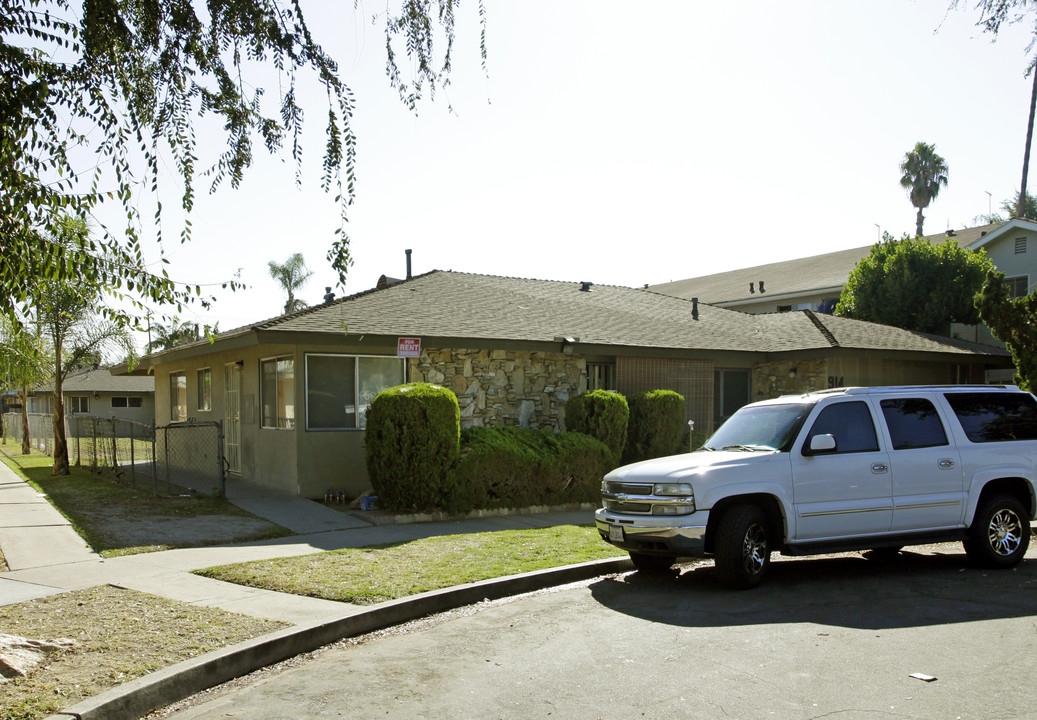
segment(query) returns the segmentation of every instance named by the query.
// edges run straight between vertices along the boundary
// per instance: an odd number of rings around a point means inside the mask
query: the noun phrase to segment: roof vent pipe
[[[406,279],[412,279],[412,267],[411,263],[412,249],[405,249],[406,259]]]
[[[693,296],[692,301],[692,318],[697,321],[699,319],[698,302],[698,298]]]
[[[585,281],[581,283],[580,292],[590,292],[594,283]]]
[[[328,303],[334,300],[335,296],[336,295],[332,292],[332,287],[326,287],[326,292],[323,298],[324,303]]]

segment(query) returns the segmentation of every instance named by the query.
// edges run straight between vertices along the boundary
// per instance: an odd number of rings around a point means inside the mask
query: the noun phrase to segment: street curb
[[[125,683],[50,716],[44,720],[137,720],[147,713],[243,675],[336,641],[485,600],[493,600],[632,569],[633,565],[628,557],[620,557],[543,570],[442,589],[383,603],[342,617],[295,626],[199,656]]]

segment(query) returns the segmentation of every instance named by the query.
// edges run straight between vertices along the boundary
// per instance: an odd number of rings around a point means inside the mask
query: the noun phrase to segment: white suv
[[[1031,521],[1037,512],[1037,398],[1012,386],[922,386],[836,389],[754,403],[741,408],[696,452],[626,465],[607,474],[602,483],[603,508],[596,512],[596,525],[603,539],[628,551],[638,570],[665,571],[681,557],[713,557],[721,580],[735,588],[752,588],[765,578],[772,549],[790,556],[863,549],[894,553],[906,545],[961,540],[969,557],[985,567],[1010,567],[1021,561],[1028,547]]]

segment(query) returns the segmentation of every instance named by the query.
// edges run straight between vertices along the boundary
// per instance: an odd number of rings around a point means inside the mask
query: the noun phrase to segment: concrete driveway
[[[770,583],[750,592],[733,592],[720,588],[711,563],[688,566],[676,577],[649,577],[633,572],[469,608],[331,647],[240,681],[163,716],[178,719],[244,717],[256,720],[291,718],[580,718],[614,720],[633,718],[1028,718],[1037,717],[1037,686],[1031,677],[1037,654],[1037,550],[1013,571],[982,571],[969,566],[959,544],[931,546],[883,563],[853,554],[800,559],[776,558]]]

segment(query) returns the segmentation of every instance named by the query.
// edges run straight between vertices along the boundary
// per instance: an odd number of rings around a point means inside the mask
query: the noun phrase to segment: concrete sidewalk
[[[373,525],[310,500],[236,481],[227,482],[228,500],[255,514],[300,533],[294,536],[249,543],[181,549],[104,559],[92,551],[72,528],[68,521],[6,465],[0,463],[0,545],[11,570],[0,575],[0,606],[61,592],[111,584],[194,604],[298,624],[349,617],[361,608],[344,603],[255,589],[193,575],[190,571],[225,564],[301,555],[337,549],[398,542],[450,534],[543,527],[592,521],[591,509],[569,512],[552,512],[436,522]]]

